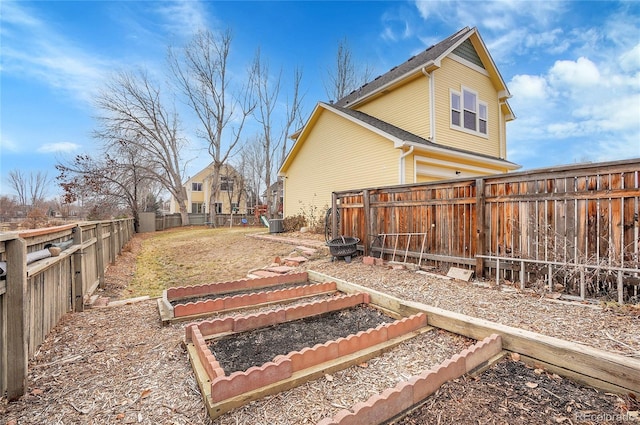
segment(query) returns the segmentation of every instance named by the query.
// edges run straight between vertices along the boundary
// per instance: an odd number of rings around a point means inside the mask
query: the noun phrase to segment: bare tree
[[[244,84],[236,85],[228,68],[232,37],[231,30],[216,35],[209,31],[201,31],[196,34],[190,43],[186,45],[180,55],[170,49],[169,54],[170,67],[179,86],[185,94],[187,102],[195,114],[201,126],[197,134],[207,143],[213,166],[212,171],[210,203],[209,207],[210,221],[216,222],[216,210],[214,206],[220,193],[219,182],[221,169],[238,147],[244,125],[256,106],[251,95],[251,73]]]
[[[18,204],[16,202],[15,198],[11,198],[3,194],[0,198],[0,221],[4,222],[16,216],[18,208]]]
[[[148,165],[144,163],[144,156],[138,155],[135,147],[126,143],[110,147],[114,154],[105,153],[100,159],[93,158],[87,155],[79,155],[65,164],[59,162],[56,166],[60,173],[58,179],[65,195],[64,203],[72,203],[83,194],[90,194],[94,210],[98,205],[102,213],[109,212],[113,214],[123,206],[130,212],[134,219],[134,228],[137,232],[139,225],[139,213],[145,210],[147,197],[152,194],[152,189],[155,183],[155,174],[148,171]]]
[[[278,116],[284,115],[276,109],[282,104],[281,93],[281,71],[276,78],[270,75],[268,62],[263,60],[258,49],[254,60],[252,74],[254,75],[255,91],[257,98],[256,118],[262,128],[261,139],[263,147],[265,164],[265,188],[270,189],[274,165],[279,166],[287,153],[287,138],[292,127],[300,118],[301,98],[299,88],[302,77],[302,73],[297,67],[294,71],[292,93],[291,97],[285,100],[284,118],[278,121]],[[272,212],[271,197],[267,197],[267,211]],[[276,204],[276,211],[280,210],[280,206]]]
[[[183,183],[184,166],[180,153],[187,142],[178,134],[178,114],[173,110],[169,110],[163,102],[160,89],[151,82],[146,72],[140,71],[136,73],[128,72],[121,72],[114,77],[98,97],[96,103],[102,114],[98,117],[99,127],[94,136],[103,141],[105,149],[117,163],[120,154],[125,154],[124,164],[132,165],[126,156],[132,151],[136,156],[136,168],[147,178],[152,178],[168,191],[177,201],[183,224],[188,224],[187,193]]]
[[[342,40],[338,41],[336,57],[335,68],[328,68],[327,73],[327,79],[323,81],[327,97],[332,101],[337,101],[364,84],[370,80],[372,75],[372,68],[368,65],[360,65],[356,64],[353,58],[351,49],[345,37]]]
[[[9,180],[9,184],[13,189],[16,193],[19,206],[27,206],[27,180],[24,174],[19,170],[10,170],[8,176]]]
[[[255,203],[259,203],[265,176],[265,164],[263,143],[260,137],[256,135],[253,139],[245,143],[244,147],[240,154],[240,161],[242,165],[241,171],[244,176],[245,184],[247,187],[247,192],[251,192],[251,198]]]
[[[47,187],[51,182],[46,172],[44,173],[39,171],[35,174],[32,172],[27,176],[19,170],[11,170],[9,173],[9,184],[15,191],[17,195],[19,204],[22,206],[29,206],[32,208],[36,208],[39,204],[43,202],[46,193]]]

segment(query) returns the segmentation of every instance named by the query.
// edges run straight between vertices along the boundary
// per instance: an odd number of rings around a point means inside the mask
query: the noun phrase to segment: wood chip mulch
[[[368,362],[307,383],[288,391],[253,402],[212,421],[208,418],[186,352],[181,344],[185,324],[161,327],[155,299],[116,307],[96,308],[65,316],[49,335],[30,362],[27,394],[15,402],[0,401],[0,424],[220,424],[293,424],[314,423],[373,395],[441,362],[473,343],[466,338],[437,330],[425,333]],[[571,303],[558,303],[542,297],[514,292],[504,292],[412,272],[365,265],[356,257],[350,265],[321,256],[302,266],[403,298],[589,345],[632,357],[640,357],[640,331],[640,320],[637,316]],[[507,370],[491,369],[477,379],[466,378],[447,384],[428,401],[429,411],[407,419],[406,424],[433,424],[464,423],[483,424],[558,423],[575,424],[634,423],[635,417],[622,412],[639,410],[633,399],[605,394],[575,385],[568,380],[526,368],[523,364],[509,360],[502,363]],[[118,297],[135,272],[135,258],[146,236],[136,235],[116,263],[107,270],[107,284],[103,296]],[[549,411],[547,416],[525,416],[526,411]],[[544,385],[542,379],[551,380],[552,387]],[[580,390],[580,394],[569,391],[574,386]],[[531,389],[527,382],[539,385]]]

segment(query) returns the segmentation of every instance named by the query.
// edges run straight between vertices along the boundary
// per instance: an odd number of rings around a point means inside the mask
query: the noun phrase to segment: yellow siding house
[[[242,176],[232,167],[228,165],[223,165],[220,171],[220,175],[218,185],[218,198],[212,203],[210,198],[212,185],[211,182],[213,171],[213,163],[209,165],[192,177],[187,180],[183,185],[187,192],[187,209],[189,213],[209,213],[212,208],[216,208],[216,213],[221,214],[230,214],[231,212],[245,214],[247,213],[246,194],[242,182]],[[180,212],[176,201],[172,196],[170,207],[170,213]]]
[[[322,208],[330,206],[332,192],[353,189],[504,173],[521,167],[506,160],[506,122],[516,119],[508,103],[510,94],[477,29],[467,27],[394,68],[334,103],[318,102],[305,126],[292,136],[294,143],[278,174],[284,181],[284,216],[291,216],[313,207]]]

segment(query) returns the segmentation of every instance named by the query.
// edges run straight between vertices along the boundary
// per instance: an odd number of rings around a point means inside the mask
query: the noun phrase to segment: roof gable
[[[501,96],[505,100],[510,97],[507,87],[476,28],[466,27],[420,53],[410,58],[405,62],[393,68],[386,73],[375,78],[336,102],[336,106],[353,108],[370,97],[393,85],[425,71],[431,71],[440,67],[441,60],[452,53],[474,65],[486,70]]]
[[[461,43],[458,47],[454,49],[452,53],[462,58],[483,69],[486,69],[481,59],[470,40],[466,39],[463,43]]]

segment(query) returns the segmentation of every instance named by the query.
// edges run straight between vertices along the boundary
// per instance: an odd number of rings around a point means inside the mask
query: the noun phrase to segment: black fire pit
[[[329,248],[330,252],[334,259],[341,257],[344,257],[345,262],[350,263],[352,256],[356,254],[357,250],[357,243],[360,242],[360,239],[355,237],[349,237],[341,236],[326,242],[326,243]]]

